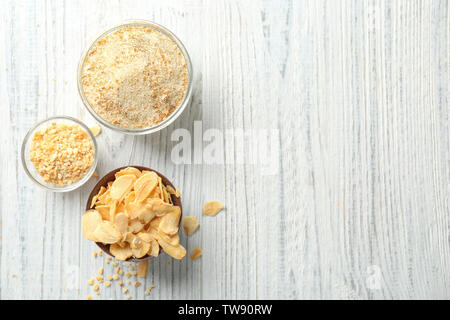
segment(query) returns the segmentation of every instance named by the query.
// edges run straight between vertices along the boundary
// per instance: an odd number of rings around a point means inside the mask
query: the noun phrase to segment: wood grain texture
[[[123,135],[104,128],[98,139],[100,148],[99,175],[127,164],[145,165],[164,173],[182,192],[184,214],[198,216],[201,227],[193,236],[180,238],[190,253],[196,245],[204,251],[202,259],[175,261],[164,255],[150,263],[149,275],[138,289],[128,285],[134,299],[359,299],[450,298],[449,187],[450,136],[448,99],[450,51],[450,7],[447,0],[387,1],[299,1],[33,1],[3,1],[0,23],[0,202],[1,230],[0,299],[84,299],[93,291],[86,283],[102,264],[110,275],[113,267],[91,256],[96,247],[80,236],[80,216],[94,179],[78,190],[64,195],[38,189],[26,176],[20,164],[20,145],[28,129],[37,121],[52,115],[72,115],[90,124],[95,123],[80,101],[76,85],[77,63],[82,51],[101,30],[128,19],[152,20],[169,28],[183,41],[193,60],[195,86],[192,104],[173,125],[156,134],[136,137]],[[171,133],[179,127],[194,132],[194,121],[200,121],[203,129],[215,128],[233,133],[224,137],[223,165],[196,164],[176,165],[171,160]],[[239,130],[274,129],[275,143],[269,154],[276,155],[276,172],[266,175],[258,165],[235,164],[256,156],[247,146],[259,146],[254,136],[241,136]],[[201,216],[202,203],[212,199],[225,202],[226,210],[214,218]],[[100,298],[124,299],[120,289],[115,283],[109,290],[103,289]],[[156,287],[148,298],[143,291],[153,283]]]

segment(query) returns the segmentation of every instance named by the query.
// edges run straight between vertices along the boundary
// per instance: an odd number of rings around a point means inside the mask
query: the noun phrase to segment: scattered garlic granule
[[[202,250],[199,248],[194,248],[192,255],[190,256],[192,260],[198,259],[202,254]]]

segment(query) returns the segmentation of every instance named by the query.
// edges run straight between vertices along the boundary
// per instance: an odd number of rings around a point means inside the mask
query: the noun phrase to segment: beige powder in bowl
[[[96,113],[109,123],[126,128],[134,129],[152,127],[166,119],[182,102],[188,86],[188,72],[184,56],[177,44],[164,34],[150,27],[138,26],[125,26],[107,34],[96,42],[87,53],[82,68],[81,79],[82,89],[87,100]]]

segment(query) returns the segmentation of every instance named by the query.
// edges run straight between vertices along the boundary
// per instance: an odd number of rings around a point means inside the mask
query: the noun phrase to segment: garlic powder
[[[121,127],[134,129],[151,127],[163,121],[181,104],[186,93],[188,81],[188,72],[185,59],[177,44],[160,31],[145,26],[126,26],[118,29],[104,36],[93,45],[87,54],[82,69],[81,80],[85,97],[96,113],[108,122]]]

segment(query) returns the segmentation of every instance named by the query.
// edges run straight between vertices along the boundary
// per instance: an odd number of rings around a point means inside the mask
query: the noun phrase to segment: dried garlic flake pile
[[[93,197],[90,210],[86,211],[82,217],[82,230],[84,237],[90,240],[110,245],[110,252],[119,260],[125,260],[131,257],[140,258],[146,255],[158,256],[161,248],[168,254],[174,258],[181,259],[187,254],[184,247],[180,245],[178,232],[181,213],[181,208],[173,204],[171,197],[161,178],[153,171],[141,171],[133,167],[128,167],[115,174],[115,180],[99,190],[98,194]]]

